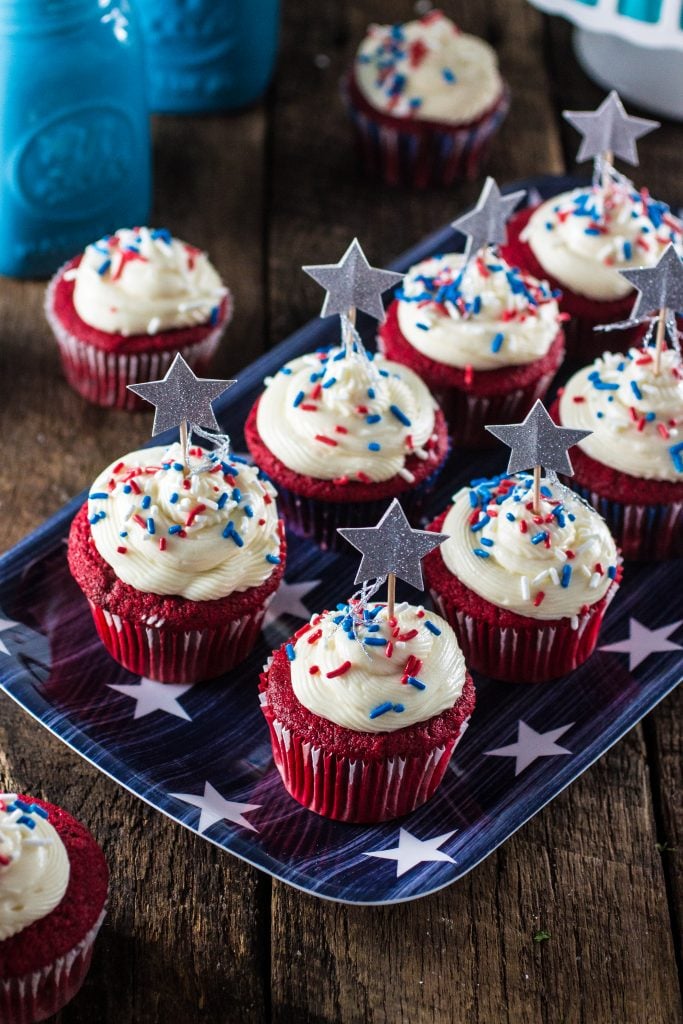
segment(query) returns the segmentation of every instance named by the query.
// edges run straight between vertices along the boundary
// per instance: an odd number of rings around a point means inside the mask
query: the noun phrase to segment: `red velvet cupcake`
[[[261,676],[261,706],[270,730],[275,762],[288,792],[303,806],[327,817],[346,822],[380,822],[409,813],[430,799],[442,779],[454,750],[475,707],[474,686],[451,628],[437,616],[405,604],[397,606],[394,627],[387,620],[386,605],[370,605],[355,624],[352,604],[316,616],[275,653]]]
[[[555,196],[536,207],[519,212],[508,222],[508,241],[500,250],[508,261],[536,276],[544,278],[561,291],[560,308],[571,317],[565,328],[568,357],[584,360],[594,359],[607,348],[619,348],[624,351],[637,340],[641,329],[619,330],[608,334],[594,330],[597,326],[629,320],[634,298],[633,289],[618,271],[643,266],[655,266],[669,241],[683,248],[683,227],[665,204],[651,198],[645,189],[637,191],[630,181],[612,169],[607,193],[599,186],[578,189]]]
[[[259,470],[234,457],[222,459],[199,448],[190,448],[189,474],[179,460],[179,445],[136,451],[108,467],[94,483],[88,501],[74,518],[69,537],[68,555],[70,571],[88,599],[98,633],[110,654],[131,671],[162,682],[189,683],[220,675],[245,658],[258,639],[263,615],[283,576],[286,550],[283,526],[278,517],[272,485],[261,478]]]
[[[199,375],[207,368],[232,314],[232,299],[204,252],[174,238],[164,229],[139,228],[132,231],[123,229],[88,246],[83,254],[66,263],[51,280],[46,293],[46,315],[59,346],[64,372],[71,386],[85,398],[99,405],[129,409],[141,408],[144,403],[126,385],[162,378],[178,351]]]
[[[343,97],[354,127],[360,162],[367,174],[382,178],[387,184],[422,188],[432,185],[448,186],[458,179],[475,180],[493,138],[509,109],[509,93],[499,74],[496,55],[487,42],[463,33],[437,9],[403,25],[371,25],[359,48],[353,68],[342,84]]]
[[[5,1024],[32,1024],[52,1016],[74,997],[81,987],[89,967],[94,943],[105,915],[108,886],[108,869],[102,852],[87,829],[63,810],[35,798],[4,794],[0,798],[0,1020]]]
[[[428,529],[449,534],[449,539],[425,557],[424,570],[427,585],[437,608],[453,628],[470,666],[492,677],[510,682],[539,683],[567,674],[583,663],[593,652],[604,613],[614,595],[621,576],[620,559],[607,527],[598,514],[564,486],[543,480],[540,517],[531,512],[532,477],[524,475],[478,480],[455,495],[452,506],[431,524]]]
[[[662,352],[660,371],[656,373],[653,348],[631,349],[626,355],[607,353],[571,377],[551,411],[553,418],[564,426],[593,431],[576,448],[572,456],[574,476],[565,482],[594,505],[606,520],[626,559],[661,560],[683,556],[683,441],[680,434],[683,421],[683,365],[679,353],[672,350]]]
[[[245,426],[245,438],[252,456],[277,486],[279,504],[288,526],[297,534],[314,539],[323,548],[339,547],[338,527],[360,525],[379,518],[392,498],[399,496],[406,514],[414,519],[419,515],[424,497],[432,488],[449,452],[446,421],[422,380],[404,366],[341,348],[332,348],[294,359],[268,381],[266,390],[252,408]]]
[[[538,398],[543,398],[564,358],[563,316],[558,309],[557,296],[546,284],[511,267],[490,247],[464,265],[461,253],[435,256],[411,267],[378,332],[378,346],[387,358],[408,366],[423,379],[440,404],[452,428],[453,444],[485,448],[494,443],[484,424],[523,419]]]

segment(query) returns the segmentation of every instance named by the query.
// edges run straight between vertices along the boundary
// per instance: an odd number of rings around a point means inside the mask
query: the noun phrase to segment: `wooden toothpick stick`
[[[540,491],[542,466],[536,465],[533,470],[533,495],[532,497],[533,511],[535,515],[540,515],[541,511],[541,495]]]
[[[664,346],[667,311],[667,307],[662,307],[659,311],[656,335],[656,339],[654,363],[654,374],[659,375],[661,368],[661,359]]]
[[[393,618],[395,613],[395,601],[396,575],[390,571],[387,578],[387,615],[389,619]]]
[[[189,449],[188,426],[187,422],[184,418],[181,422],[179,429],[181,450],[182,454],[182,462],[185,469],[189,468]]]

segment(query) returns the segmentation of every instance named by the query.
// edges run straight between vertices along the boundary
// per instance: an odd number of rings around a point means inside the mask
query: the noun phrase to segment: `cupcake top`
[[[589,298],[606,301],[623,298],[632,291],[631,284],[618,273],[624,268],[653,267],[671,241],[683,252],[683,224],[671,214],[667,204],[652,199],[646,190],[637,191],[630,181],[618,175],[618,180],[610,181],[606,196],[600,187],[581,188],[558,195],[540,205],[533,214],[521,235],[545,270],[563,285]]]
[[[461,32],[457,26],[440,11],[434,10],[417,20],[391,25],[371,25],[357,52],[355,71],[356,82],[366,100],[378,110],[399,117],[406,117],[457,124],[473,121],[488,110],[500,96],[503,87],[494,50],[483,40]]]
[[[556,300],[557,294],[547,284],[511,266],[490,247],[464,265],[464,255],[451,253],[435,256],[412,267],[398,290],[398,324],[403,335],[413,347],[429,358],[452,367],[479,370],[493,370],[512,365],[526,364],[544,356],[557,336],[562,319]]]
[[[490,603],[530,618],[545,620],[574,617],[603,597],[617,575],[617,550],[604,520],[586,503],[566,487],[548,479],[541,481],[541,514],[533,514],[533,476],[526,474],[476,480],[455,495],[442,527],[449,538],[439,547],[445,564],[465,585]]]
[[[13,794],[0,794],[0,941],[4,941],[50,913],[62,900],[68,887],[70,867],[67,851],[60,837],[49,821],[49,812],[36,804],[26,803]]]
[[[376,356],[335,347],[293,359],[268,381],[258,406],[257,427],[263,441],[274,455],[291,470],[317,479],[335,480],[343,477],[364,482],[385,481],[398,474],[411,481],[411,473],[404,465],[411,454],[426,459],[434,428],[436,404],[424,382],[406,367]]]
[[[215,600],[262,584],[279,562],[280,539],[274,489],[257,468],[234,455],[223,459],[215,452],[191,446],[189,453],[189,472],[184,472],[179,444],[154,447],[128,454],[107,467],[93,483],[88,500],[88,516],[95,548],[122,581],[142,592],[183,597],[195,601]]]
[[[73,296],[75,310],[85,323],[104,332],[126,336],[146,333],[152,335],[162,331],[217,322],[221,303],[227,292],[217,272],[204,252],[172,236],[167,229],[134,228],[122,229],[87,246],[78,265],[66,271],[66,275],[75,281]]]
[[[638,478],[683,483],[683,362],[679,353],[670,349],[662,352],[660,373],[655,375],[653,348],[632,349],[627,355],[606,353],[570,378],[560,398],[560,417],[563,425],[593,431],[578,444],[586,454],[604,465]]]
[[[453,706],[461,694],[466,678],[464,659],[451,627],[436,614],[405,603],[396,606],[394,618],[388,620],[386,604],[371,602],[364,611],[354,610],[351,604],[340,604],[336,610],[315,615],[286,648],[290,664],[292,689],[299,702],[309,711],[342,727],[361,732],[390,732],[425,721]]]

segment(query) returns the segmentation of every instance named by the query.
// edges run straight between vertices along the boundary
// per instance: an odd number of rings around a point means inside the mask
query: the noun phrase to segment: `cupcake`
[[[627,559],[665,559],[683,555],[683,363],[679,352],[672,349],[662,351],[659,373],[655,372],[655,355],[652,347],[633,348],[626,354],[606,353],[570,378],[552,411],[556,421],[568,427],[585,428],[593,432],[580,442],[573,455],[574,477],[566,481],[596,507],[605,518]]]
[[[410,268],[379,331],[378,344],[385,356],[410,368],[421,377],[438,400],[450,424],[455,445],[484,447],[492,443],[484,425],[490,421],[524,417],[537,399],[544,396],[564,356],[563,314],[558,309],[557,294],[548,284],[508,264],[492,247],[485,247],[466,263],[463,254],[448,253],[425,260]]]
[[[252,456],[276,486],[288,528],[326,548],[338,548],[337,527],[357,525],[378,518],[392,498],[399,496],[410,518],[418,517],[425,495],[429,493],[448,455],[447,423],[425,383],[408,367],[343,344],[295,358],[265,382],[267,387],[252,408],[245,425],[245,437]]]
[[[69,535],[68,558],[71,572],[89,602],[99,636],[110,654],[130,671],[163,682],[191,683],[221,674],[243,659],[256,643],[265,609],[283,577],[286,541],[275,503],[276,492],[258,469],[239,457],[192,446],[186,456],[180,443],[136,451],[112,462],[95,480],[87,501],[74,518]]]
[[[540,513],[534,514],[532,502],[533,477],[526,474],[477,479],[454,495],[451,506],[428,527],[449,534],[449,540],[425,558],[425,578],[436,607],[454,629],[470,667],[495,678],[512,682],[538,683],[567,674],[583,663],[595,648],[602,618],[615,592],[621,574],[617,548],[603,519],[579,497],[552,479],[542,478]]]
[[[475,179],[492,138],[509,108],[509,93],[499,74],[496,54],[485,41],[463,32],[439,10],[433,10],[418,20],[392,25],[371,25],[357,52],[354,66],[343,82],[344,99],[354,126],[360,160],[367,174],[381,177],[387,184],[401,184],[421,188],[431,185],[449,185],[458,179]]]
[[[475,703],[474,687],[452,628],[437,615],[406,603],[397,605],[390,619],[384,603],[369,603],[361,612],[353,601],[315,616],[275,653],[260,678],[261,706],[269,727],[275,762],[288,792],[303,806],[327,817],[349,822],[378,822],[407,814],[428,800],[442,780],[455,747],[465,729]]]
[[[0,1020],[5,1024],[30,1024],[50,1018],[72,999],[80,989],[89,968],[94,942],[105,916],[108,885],[108,869],[102,852],[87,829],[60,808],[30,797],[20,797],[14,794],[0,794]]]
[[[99,405],[128,409],[141,408],[142,402],[126,385],[162,376],[178,351],[198,373],[207,368],[232,313],[232,297],[204,252],[171,236],[167,229],[122,229],[95,242],[61,268],[49,283],[46,296],[46,315],[59,346],[64,372],[70,385],[85,398]]]

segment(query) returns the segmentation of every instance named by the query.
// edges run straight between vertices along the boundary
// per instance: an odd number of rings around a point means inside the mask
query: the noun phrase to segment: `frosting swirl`
[[[618,575],[618,558],[615,544],[603,519],[578,496],[557,482],[543,479],[540,516],[532,512],[532,476],[521,475],[473,481],[471,488],[464,488],[455,495],[442,527],[449,537],[440,547],[445,566],[469,588],[493,604],[531,618],[546,620],[578,616],[582,609],[601,600]]]
[[[190,475],[185,475],[180,459],[180,447],[177,443],[167,448],[161,446],[134,452],[111,464],[94,480],[88,500],[88,515],[95,547],[120,580],[142,592],[183,597],[195,601],[213,600],[259,585],[270,576],[279,559],[278,515],[273,485],[260,477],[260,471],[234,455],[222,460],[215,454],[196,447],[190,448]]]
[[[104,332],[126,336],[146,333],[152,335],[162,331],[217,321],[221,303],[227,293],[218,274],[204,252],[170,235],[167,229],[122,229],[86,247],[79,265],[66,272],[66,276],[75,280],[73,299],[75,310],[84,322]]]
[[[450,253],[433,257],[412,267],[397,292],[399,326],[403,335],[412,346],[429,358],[452,367],[491,370],[506,366],[524,364],[544,357],[559,332],[561,318],[555,294],[548,285],[511,266],[489,247],[463,268],[464,255]]]
[[[405,467],[406,458],[413,453],[427,460],[434,430],[436,404],[424,382],[408,368],[371,354],[366,358],[359,353],[338,347],[293,359],[268,381],[258,407],[257,426],[261,438],[275,456],[290,469],[317,479],[332,480],[343,477],[375,482],[387,480],[399,473],[410,480],[412,475]]]
[[[362,732],[389,732],[425,721],[453,706],[461,694],[466,678],[464,658],[451,627],[435,613],[406,604],[396,605],[394,621],[389,622],[385,604],[371,603],[364,614],[363,621],[354,629],[350,605],[341,605],[338,610],[315,615],[287,650],[290,661],[292,687],[297,698],[309,711],[340,726]]]
[[[683,482],[683,363],[679,354],[671,349],[662,352],[660,373],[655,375],[653,349],[632,349],[626,355],[607,353],[569,379],[560,398],[560,418],[564,425],[594,431],[578,445],[590,457],[621,472],[644,479]]]
[[[538,207],[521,234],[546,272],[571,290],[593,299],[612,300],[623,298],[633,290],[630,283],[617,272],[621,269],[655,265],[671,241],[683,252],[683,224],[672,215],[668,206],[651,198],[646,190],[636,191],[631,182],[619,175],[617,180],[610,182],[606,197],[601,187],[581,188],[555,196]]]
[[[0,794],[0,942],[19,933],[34,922],[47,916],[63,899],[69,883],[70,867],[67,851],[60,837],[48,820],[48,812],[36,804],[26,803],[13,794]]]
[[[475,120],[495,103],[503,89],[495,52],[484,40],[461,32],[455,24],[438,10],[433,10],[420,19],[393,25],[371,25],[357,52],[355,70],[357,84],[367,101],[376,109],[398,116],[458,124]]]

